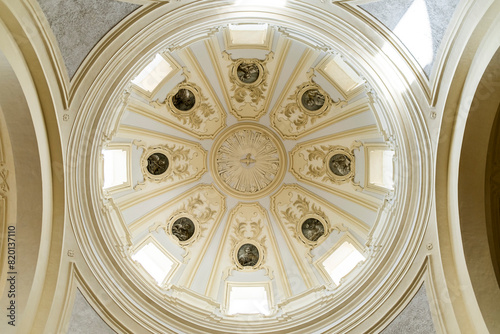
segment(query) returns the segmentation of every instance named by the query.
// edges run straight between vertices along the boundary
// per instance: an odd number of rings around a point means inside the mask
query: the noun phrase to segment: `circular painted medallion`
[[[187,111],[191,109],[192,109],[195,104],[196,98],[195,100],[195,95],[190,90],[185,88],[181,88],[172,98],[172,103],[175,107],[176,108],[181,111]]]
[[[303,107],[310,111],[316,111],[322,108],[325,103],[325,96],[317,89],[309,89],[302,94],[301,100]]]
[[[248,243],[241,246],[238,251],[237,256],[239,264],[244,267],[251,267],[255,266],[258,262],[259,258],[259,252],[256,246]]]
[[[285,173],[286,163],[286,157],[284,148],[277,136],[264,126],[252,123],[240,123],[229,128],[221,134],[214,144],[211,157],[212,170],[214,178],[221,187],[236,197],[246,199],[252,199],[260,197],[272,191],[281,181]]]
[[[155,175],[160,175],[164,173],[168,168],[169,164],[169,160],[168,159],[164,154],[156,152],[156,153],[151,154],[147,159],[147,169],[150,174]]]
[[[237,68],[237,76],[240,81],[246,84],[250,84],[256,82],[259,76],[260,70],[259,72],[259,68],[255,63],[251,63],[241,62]]]
[[[323,224],[317,219],[315,218],[307,218],[302,224],[301,229],[302,233],[307,240],[314,242],[318,240],[325,233]]]
[[[189,240],[193,235],[195,231],[195,226],[192,220],[186,217],[181,217],[176,220],[172,225],[172,234],[181,242]]]
[[[344,176],[348,175],[351,171],[351,161],[349,157],[347,155],[338,153],[340,154],[335,154],[330,158],[329,163],[329,167],[333,174],[337,175],[338,176]]]

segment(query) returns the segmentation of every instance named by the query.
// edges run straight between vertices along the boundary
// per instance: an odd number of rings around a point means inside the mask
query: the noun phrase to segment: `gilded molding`
[[[211,212],[215,210],[216,214],[211,214],[209,220],[218,218],[222,214],[221,210],[225,207],[222,195],[211,185],[198,185],[170,201],[145,214],[135,221],[128,225],[130,232],[135,236],[148,227],[153,226],[155,222],[159,222],[158,227],[165,227],[172,217],[178,216],[180,212],[187,212],[195,218],[199,217],[203,220],[204,215],[197,211],[201,209],[203,211],[207,210]],[[205,204],[201,205],[196,199],[201,201]]]
[[[322,122],[325,118],[329,117],[331,109],[337,109],[347,104],[347,101],[343,100],[333,101],[328,94],[318,85],[312,81],[312,70],[310,76],[310,81],[303,83],[289,96],[287,100],[292,101],[272,115],[273,126],[280,134],[284,138],[288,139],[302,136],[305,131],[314,127],[317,123]],[[313,93],[315,97],[306,98]]]
[[[159,145],[145,148],[140,161],[141,169],[144,178],[152,182],[178,182],[182,180],[193,176],[193,171],[190,172],[189,167],[193,159],[199,155],[193,153],[190,149],[185,146],[177,145],[167,145]],[[161,154],[167,158],[170,164],[163,173],[156,175],[151,172],[149,166],[152,163],[148,162],[153,154]],[[142,147],[140,143],[134,140],[134,144],[139,147]]]
[[[176,211],[172,213],[171,217],[167,222],[166,226],[164,226],[165,232],[171,237],[174,242],[185,248],[198,240],[208,228],[207,224],[211,221],[213,222],[215,217],[219,212],[211,207],[206,196],[199,193],[198,194],[190,196]],[[175,222],[182,217],[190,218],[194,225],[194,234],[186,240],[182,240],[175,236],[172,230]]]
[[[126,128],[120,127],[120,133],[137,133],[142,134],[139,140],[134,140],[133,144],[144,150],[140,160],[141,170],[144,176],[145,184],[137,184],[133,193],[125,195],[116,199],[117,204],[121,210],[131,207],[149,199],[160,195],[178,186],[196,181],[202,177],[207,171],[206,160],[206,152],[200,144],[193,142],[166,135],[161,135],[157,133],[146,134],[140,129],[129,127]],[[162,175],[155,175],[149,172],[147,168],[148,164],[148,158],[150,155],[158,152],[164,154],[169,160],[169,167]],[[166,142],[170,144],[160,144]]]
[[[170,116],[168,118],[174,120],[182,128],[189,131],[188,133],[192,135],[197,135],[200,139],[208,137],[212,137],[225,125],[219,121],[224,118],[222,110],[218,111],[209,103],[209,99],[203,95],[200,87],[191,82],[186,81],[177,85],[167,96],[162,103],[158,99],[149,103],[155,108]],[[174,102],[175,97],[183,92],[190,92],[188,96],[195,100],[187,100],[193,104],[184,108],[178,108]]]
[[[310,267],[313,260],[312,250],[326,240],[332,232],[343,233],[351,231],[364,239],[367,238],[371,227],[364,222],[324,199],[317,196],[299,185],[293,184],[286,184],[271,198],[271,210],[284,236],[305,281],[311,281],[314,277],[314,270]],[[314,218],[319,220],[324,226],[324,234],[314,241],[309,240],[302,231],[303,225],[308,218]],[[307,257],[308,262],[304,261]]]
[[[231,94],[230,98],[231,104],[230,112],[239,120],[244,119],[258,120],[267,112],[264,108],[265,103],[265,99],[269,98],[268,89],[269,71],[266,64],[274,59],[274,54],[271,52],[267,55],[265,60],[253,59],[239,59],[233,60],[227,52],[223,52],[222,60],[229,68],[229,90]]]
[[[321,182],[329,182],[339,184],[351,181],[354,182],[355,168],[355,159],[354,152],[346,147],[337,145],[321,145],[319,146],[313,146],[312,148],[306,149],[307,155],[307,163],[305,167],[307,170],[306,175],[316,179],[321,179]],[[339,163],[339,159],[335,160],[336,157],[340,157],[344,159]]]
[[[290,164],[289,171],[300,181],[324,189],[374,211],[378,210],[381,204],[381,200],[373,196],[356,190],[359,186],[354,182],[355,170],[355,160],[354,150],[359,147],[359,143],[358,139],[362,140],[366,138],[375,138],[380,136],[376,126],[368,126],[339,133],[297,144],[290,153]],[[337,155],[344,156],[344,161],[337,161],[337,175],[330,166],[334,164],[332,160]],[[347,146],[353,146],[349,150]]]

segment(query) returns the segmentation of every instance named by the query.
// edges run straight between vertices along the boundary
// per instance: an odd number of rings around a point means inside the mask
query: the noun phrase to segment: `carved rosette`
[[[240,123],[228,129],[214,143],[211,155],[211,163],[213,176],[218,185],[232,195],[238,198],[258,198],[267,194],[278,186],[285,174],[286,159],[285,150],[282,143],[277,136],[261,125],[252,123]]]
[[[231,251],[233,264],[238,270],[247,271],[259,270],[265,261],[266,255],[266,246],[265,248],[266,234],[264,231],[264,225],[267,221],[267,217],[263,208],[258,203],[252,204],[240,204],[233,210],[231,222],[232,226],[232,231],[230,239],[232,244]]]
[[[327,182],[335,184],[342,184],[350,181],[354,182],[355,168],[355,157],[353,151],[344,146],[328,145],[315,145],[309,148],[306,148],[298,152],[294,150],[292,154],[292,161],[299,154],[305,161],[305,165],[299,170],[293,170],[294,174],[298,174],[320,182]]]
[[[144,149],[140,162],[141,166],[141,170],[145,180],[158,183],[163,182],[170,182],[174,183],[191,178],[197,178],[205,169],[203,165],[193,163],[193,160],[206,154],[198,148],[194,148],[180,144],[171,144],[148,147],[141,145],[140,141],[134,141],[134,144]]]
[[[268,54],[265,60],[253,59],[244,59],[232,60],[228,54],[224,52],[224,57],[227,62],[231,62],[229,66],[229,80],[231,85],[230,92],[232,94],[230,98],[232,106],[231,111],[237,119],[247,119],[258,120],[266,111],[264,105],[268,83],[267,78],[269,74],[266,65],[270,57],[272,58],[272,53]]]
[[[182,127],[203,138],[211,138],[221,127],[220,120],[224,118],[221,112],[216,112],[213,106],[209,103],[209,99],[203,95],[200,87],[193,83],[189,82],[182,82],[175,87],[167,96],[163,102],[157,100],[150,103],[155,109],[163,109],[175,119]]]
[[[292,101],[271,115],[271,119],[273,126],[284,139],[295,139],[306,134],[325,119],[331,117],[330,112],[333,107],[339,107],[348,103],[344,100],[333,101],[327,92],[322,89],[319,85],[313,82],[311,77],[310,81],[304,83],[296,88],[295,92],[288,97],[288,101]]]

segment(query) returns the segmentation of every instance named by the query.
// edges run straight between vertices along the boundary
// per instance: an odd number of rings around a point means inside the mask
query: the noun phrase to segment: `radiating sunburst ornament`
[[[237,198],[258,198],[270,192],[279,184],[285,173],[286,159],[284,147],[276,135],[262,125],[251,123],[240,123],[224,131],[214,144],[211,159],[214,178],[220,186]]]

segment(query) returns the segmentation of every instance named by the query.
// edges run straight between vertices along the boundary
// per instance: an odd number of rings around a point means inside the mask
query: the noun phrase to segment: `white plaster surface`
[[[39,4],[47,19],[56,38],[70,78],[72,78],[76,71],[87,55],[103,36],[125,17],[140,6],[139,5],[110,0],[39,0]]]
[[[100,317],[94,310],[86,300],[80,291],[77,289],[76,291],[74,304],[72,314],[70,320],[69,328],[67,334],[87,334],[91,333],[108,334],[116,334]]]
[[[437,52],[447,28],[453,15],[459,0],[381,0],[359,6],[381,21],[388,28],[405,44],[408,49],[417,59],[427,75],[429,77],[436,58]],[[415,16],[411,21],[413,24],[409,28],[411,35],[402,31],[400,23],[403,19],[408,20],[407,13]],[[422,49],[428,46],[431,58],[430,62],[422,62],[417,55],[422,52]]]
[[[410,302],[404,309],[380,334],[431,334],[436,333],[433,323],[430,309],[424,284],[421,287]]]

